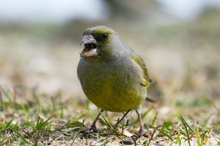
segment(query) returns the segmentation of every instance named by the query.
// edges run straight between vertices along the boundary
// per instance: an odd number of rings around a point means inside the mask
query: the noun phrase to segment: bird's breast
[[[135,75],[135,72],[132,72],[130,67],[123,64],[123,62],[100,62],[92,63],[81,59],[77,69],[78,76],[82,86],[84,92],[88,98],[90,100],[98,107],[104,110],[119,112],[128,111],[126,110],[132,109],[138,106],[143,101],[146,96],[146,89],[140,86],[137,76],[139,75]]]

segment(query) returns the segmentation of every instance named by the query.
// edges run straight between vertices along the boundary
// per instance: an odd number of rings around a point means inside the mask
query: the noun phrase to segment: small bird
[[[124,112],[132,110],[136,110],[140,124],[140,131],[133,136],[138,138],[145,134],[145,132],[142,121],[140,107],[147,97],[147,87],[153,82],[149,77],[145,64],[142,58],[135,53],[121,38],[116,31],[109,27],[105,26],[96,26],[94,27],[88,28],[84,31],[82,40],[80,45],[84,45],[84,48],[80,54],[80,60],[77,69],[77,74],[82,87],[83,91],[89,100],[97,106],[101,110],[90,127],[90,131],[97,131],[96,127],[96,123],[102,111],[120,112]]]

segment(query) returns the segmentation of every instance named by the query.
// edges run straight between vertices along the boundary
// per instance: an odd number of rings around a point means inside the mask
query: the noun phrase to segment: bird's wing
[[[132,54],[132,59],[134,59],[137,64],[141,67],[144,73],[144,75],[143,79],[141,79],[142,86],[143,85],[147,87],[154,81],[150,79],[148,73],[146,66],[142,58],[136,54]]]

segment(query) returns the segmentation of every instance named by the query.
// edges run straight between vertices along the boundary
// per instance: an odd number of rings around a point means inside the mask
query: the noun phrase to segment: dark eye
[[[107,38],[108,36],[107,32],[106,34],[105,32],[102,36],[103,38]]]

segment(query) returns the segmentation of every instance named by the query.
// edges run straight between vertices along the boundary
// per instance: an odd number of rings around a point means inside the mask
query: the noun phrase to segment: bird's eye
[[[106,34],[105,32],[102,36],[103,38],[107,38],[108,36],[107,32]]]

